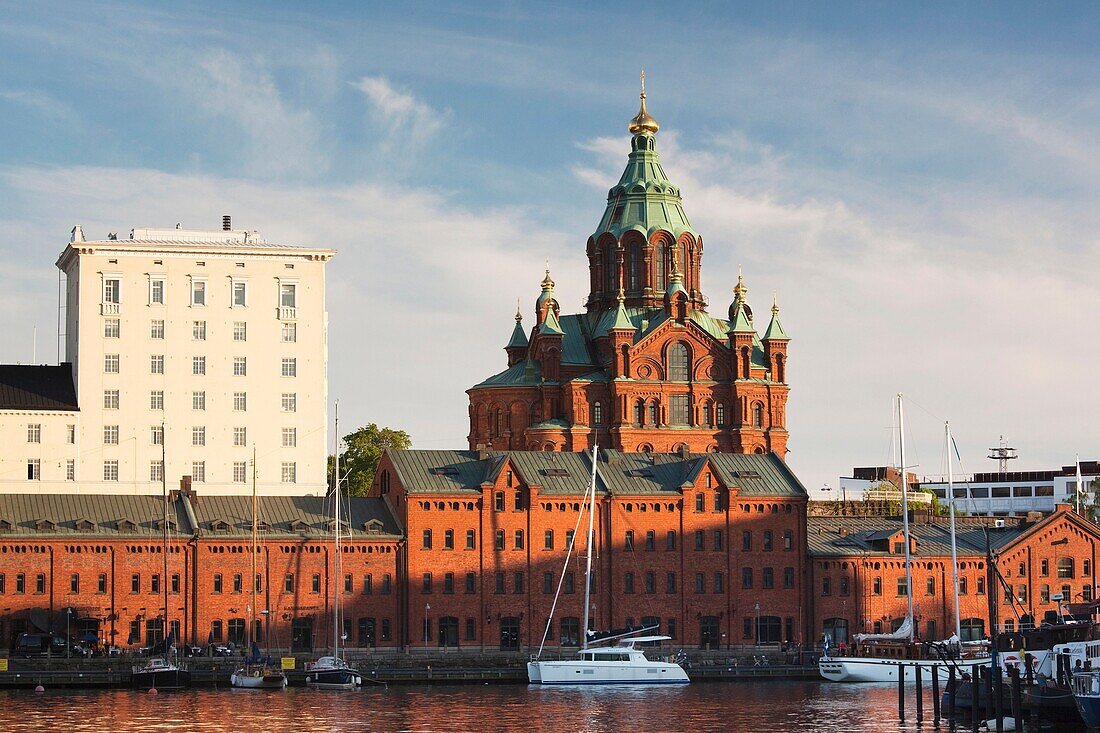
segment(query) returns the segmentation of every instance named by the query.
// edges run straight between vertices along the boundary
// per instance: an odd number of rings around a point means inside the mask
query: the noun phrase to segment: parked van
[[[66,642],[63,637],[42,633],[22,633],[18,637],[12,651],[12,656],[27,658],[53,656],[65,656],[66,650]]]

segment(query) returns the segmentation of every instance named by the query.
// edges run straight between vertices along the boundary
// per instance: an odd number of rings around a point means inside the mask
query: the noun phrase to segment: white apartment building
[[[79,225],[56,263],[65,276],[62,310],[63,340],[75,395],[67,396],[55,367],[7,367],[26,370],[13,391],[0,384],[0,435],[7,449],[0,458],[0,492],[159,494],[164,476],[172,489],[187,475],[199,494],[240,494],[252,491],[254,450],[257,488],[261,495],[317,495],[325,491],[327,450],[327,313],[325,307],[325,265],[335,250],[268,244],[254,231],[232,230],[227,219],[223,230],[135,229],[125,239],[86,240]]]

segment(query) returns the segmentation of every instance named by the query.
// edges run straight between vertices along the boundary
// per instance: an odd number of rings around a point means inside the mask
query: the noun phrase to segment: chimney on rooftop
[[[225,214],[222,218],[222,231],[229,231],[232,229],[231,222],[231,215]]]

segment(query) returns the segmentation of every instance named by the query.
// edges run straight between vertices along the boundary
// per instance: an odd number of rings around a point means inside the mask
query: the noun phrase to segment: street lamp
[[[431,608],[429,603],[425,603],[425,607],[424,630],[424,641],[425,649],[427,649],[429,640],[429,626],[428,613]]]
[[[66,659],[70,659],[70,620],[72,612],[72,608],[67,606],[66,611]]]

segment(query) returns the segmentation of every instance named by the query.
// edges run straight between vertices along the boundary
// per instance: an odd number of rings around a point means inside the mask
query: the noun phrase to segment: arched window
[[[1057,559],[1057,577],[1062,579],[1075,577],[1075,566],[1074,559],[1070,557],[1061,557]],[[1069,602],[1070,598],[1066,597],[1066,601]]]
[[[676,342],[669,347],[668,354],[668,373],[670,381],[689,381],[690,377],[690,359],[687,347],[682,342]]]
[[[631,243],[629,250],[629,280],[627,289],[631,291],[638,291],[641,287],[641,255],[640,246],[636,243]]]
[[[597,401],[592,405],[592,425],[603,425],[603,412],[602,403]]]
[[[614,247],[609,243],[606,248],[605,253],[605,271],[607,275],[607,288],[609,292],[615,292],[618,288],[617,278],[615,270],[615,261]]]
[[[708,401],[704,403],[703,408],[702,422],[704,426],[711,427],[713,426],[712,421],[712,408],[711,403]]]
[[[726,425],[725,412],[725,408],[724,403],[718,403],[716,407],[715,414],[716,422],[719,427]]]
[[[777,354],[775,358],[776,368],[776,373],[775,377],[778,382],[785,383],[785,360],[783,354]]]
[[[645,423],[645,404],[643,400],[637,400],[634,407],[634,424],[640,427]]]
[[[759,403],[754,403],[752,410],[752,424],[754,428],[763,428],[763,406]]]
[[[498,408],[495,414],[495,435],[499,436],[503,434],[503,411]]]
[[[663,243],[658,243],[654,248],[654,259],[656,270],[655,285],[655,289],[662,292],[666,289],[666,262],[667,254]]]
[[[654,400],[648,405],[649,413],[649,424],[657,428],[660,424],[660,406],[659,401]]]
[[[741,362],[741,376],[744,380],[750,378],[751,372],[751,355],[748,347],[742,347],[740,360]]]
[[[961,641],[978,641],[984,639],[984,620],[980,618],[967,618],[960,621]]]
[[[831,639],[831,643],[835,645],[849,642],[849,625],[847,619],[839,618],[829,618],[824,621],[823,633]]]

